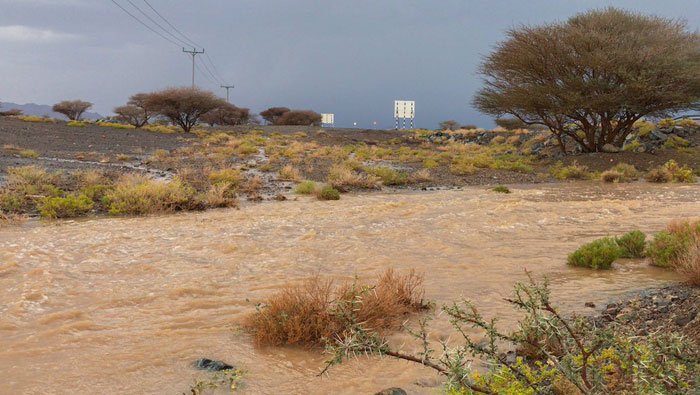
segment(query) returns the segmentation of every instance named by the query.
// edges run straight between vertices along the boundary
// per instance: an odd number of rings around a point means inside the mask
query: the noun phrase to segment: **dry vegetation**
[[[352,282],[339,285],[332,280],[315,277],[296,287],[289,287],[270,297],[247,318],[244,326],[254,337],[258,345],[270,345],[297,344],[308,346],[318,345],[325,341],[338,338],[343,331],[349,318],[363,322],[368,330],[379,333],[395,328],[410,313],[420,311],[428,307],[423,301],[423,276],[412,271],[405,275],[397,274],[390,269],[385,272],[372,284],[356,280]]]

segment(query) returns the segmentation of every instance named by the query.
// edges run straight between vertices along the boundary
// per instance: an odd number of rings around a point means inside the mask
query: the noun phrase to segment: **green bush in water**
[[[623,253],[622,258],[643,258],[644,256],[646,235],[639,230],[634,230],[616,239],[618,246],[622,249]]]
[[[593,269],[609,269],[614,261],[623,256],[624,252],[618,245],[614,238],[607,237],[596,240],[581,247],[576,251],[568,256],[567,264],[574,266],[585,267]]]

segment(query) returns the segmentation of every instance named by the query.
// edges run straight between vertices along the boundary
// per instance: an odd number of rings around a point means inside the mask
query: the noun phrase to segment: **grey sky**
[[[391,127],[393,99],[416,100],[417,126],[434,128],[439,121],[449,119],[490,127],[492,120],[470,107],[471,98],[481,83],[475,72],[481,56],[488,53],[509,27],[560,20],[586,9],[610,5],[675,18],[686,18],[692,30],[700,26],[700,3],[696,0],[659,1],[655,0],[604,1],[600,0],[457,1],[371,0],[263,0],[147,0],[191,39],[205,46],[223,79],[237,86],[231,92],[231,102],[258,111],[277,105],[335,113],[337,126],[350,126],[354,120],[361,127],[369,127],[374,119],[383,127]],[[107,115],[114,106],[123,104],[132,93],[189,84],[191,63],[179,47],[167,42],[134,21],[109,0],[0,0],[0,101],[52,104],[63,99],[78,98],[95,102],[95,110]],[[224,91],[198,73],[197,85],[224,95]],[[150,24],[125,0],[115,0]],[[143,0],[130,0],[146,11],[150,11]]]

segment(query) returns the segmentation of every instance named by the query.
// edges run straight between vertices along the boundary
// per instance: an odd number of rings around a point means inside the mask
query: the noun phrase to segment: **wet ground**
[[[440,304],[466,297],[473,299],[487,317],[499,314],[507,325],[517,318],[503,303],[514,281],[524,279],[524,270],[550,278],[555,301],[567,311],[594,312],[583,305],[590,301],[600,306],[643,288],[663,285],[676,279],[675,274],[634,261],[618,262],[611,271],[594,272],[565,265],[566,255],[593,238],[620,234],[636,228],[646,232],[660,231],[670,219],[688,217],[700,213],[700,188],[695,185],[680,185],[576,183],[572,184],[512,186],[513,194],[497,194],[485,188],[468,187],[462,191],[350,194],[335,202],[320,202],[304,198],[292,202],[245,205],[239,210],[229,209],[155,217],[98,219],[58,222],[29,221],[23,225],[0,228],[0,380],[15,393],[52,393],[177,394],[187,391],[193,380],[203,375],[190,367],[200,356],[226,361],[247,371],[241,393],[262,394],[367,394],[398,385],[412,394],[433,394],[440,382],[433,372],[401,361],[362,359],[334,368],[328,377],[316,377],[326,359],[318,349],[255,348],[250,337],[238,331],[237,323],[263,299],[285,286],[318,275],[341,279],[372,277],[390,266],[399,271],[414,269],[425,273],[426,296]],[[437,320],[432,323],[434,340],[452,335],[448,323]],[[390,339],[413,352],[409,337],[400,331]]]

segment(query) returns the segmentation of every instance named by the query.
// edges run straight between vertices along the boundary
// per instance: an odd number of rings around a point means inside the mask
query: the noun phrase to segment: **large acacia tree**
[[[70,120],[80,120],[83,114],[87,110],[92,107],[92,103],[86,101],[78,100],[71,101],[62,101],[58,103],[53,105],[52,110],[55,112],[60,113],[64,115]]]
[[[565,22],[536,26],[526,26],[508,30],[507,36],[483,62],[480,69],[485,85],[475,96],[474,105],[483,112],[496,116],[511,115],[530,125],[544,125],[557,137],[564,153],[563,135],[575,140],[586,152],[601,151],[605,144],[622,146],[635,121],[646,116],[661,116],[696,107],[700,94],[700,34],[688,30],[685,22],[640,14],[614,8],[607,8],[578,14]]]
[[[144,99],[144,105],[151,109],[156,113],[169,119],[173,124],[181,127],[185,132],[189,132],[197,123],[203,115],[217,108],[224,106],[226,102],[211,92],[194,88],[171,88],[160,91],[147,94]]]

